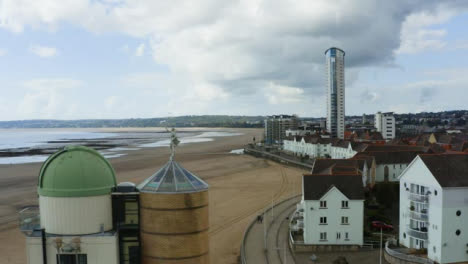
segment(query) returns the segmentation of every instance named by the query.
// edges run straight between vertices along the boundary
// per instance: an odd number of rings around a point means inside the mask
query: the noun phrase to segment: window
[[[459,210],[457,210],[456,215],[459,216],[461,215],[461,211]]]
[[[326,201],[320,201],[320,208],[326,208],[327,206],[327,205]]]
[[[64,264],[87,264],[87,255],[85,254],[58,254],[56,255],[57,263]]]
[[[341,233],[339,232],[337,232],[337,239],[340,239],[341,237]]]
[[[349,233],[347,232],[345,232],[345,240],[349,240]]]
[[[460,230],[456,230],[456,232],[455,232],[458,237],[461,233],[461,231]]]
[[[320,235],[320,240],[327,240],[327,233],[325,232],[321,232]]]
[[[324,225],[322,224],[327,224],[327,217],[320,217],[320,224],[321,224]]]
[[[345,225],[349,224],[348,219],[348,217],[344,217],[344,215],[341,219],[341,221],[342,219],[341,224]]]
[[[437,190],[434,190],[434,195],[437,196]]]
[[[342,208],[348,208],[348,201],[342,201]]]

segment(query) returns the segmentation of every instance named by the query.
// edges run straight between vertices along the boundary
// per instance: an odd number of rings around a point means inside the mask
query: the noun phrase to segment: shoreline
[[[301,175],[306,171],[270,161],[253,157],[248,155],[230,154],[231,150],[243,148],[245,144],[251,142],[253,137],[260,138],[263,133],[263,129],[229,129],[234,132],[242,132],[243,135],[227,137],[214,137],[212,141],[193,144],[182,144],[176,149],[175,160],[185,168],[198,176],[209,184],[210,257],[211,263],[224,263],[233,264],[237,262],[242,235],[250,221],[260,212],[271,203],[273,197],[275,202],[301,192]],[[0,263],[18,264],[26,262],[25,247],[25,237],[17,228],[18,211],[27,206],[37,205],[37,180],[41,163],[28,163],[12,165],[0,165],[0,253],[3,257]],[[129,181],[138,184],[152,175],[168,161],[170,152],[168,147],[158,147],[129,151],[127,155],[109,160],[116,172],[117,182]]]

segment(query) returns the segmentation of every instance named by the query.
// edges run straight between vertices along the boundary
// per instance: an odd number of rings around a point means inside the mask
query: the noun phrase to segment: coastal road
[[[263,223],[254,223],[246,234],[245,241],[245,259],[247,264],[260,264],[264,263],[269,264],[283,264],[284,255],[286,252],[286,263],[294,263],[294,260],[289,250],[287,242],[287,227],[289,221],[285,219],[293,212],[301,198],[301,196],[293,197],[295,198],[284,200],[273,207],[273,211],[271,208],[266,208],[263,218]],[[266,251],[265,248],[265,233],[266,235]]]

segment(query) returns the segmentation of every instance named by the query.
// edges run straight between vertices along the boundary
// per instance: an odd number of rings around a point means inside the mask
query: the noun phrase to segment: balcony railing
[[[39,208],[37,207],[27,207],[19,212],[19,223],[20,231],[21,231],[26,234],[30,234],[35,230],[41,229],[40,228],[40,219]]]
[[[426,240],[428,239],[428,235],[427,230],[425,231],[423,231],[411,228],[412,227],[408,227],[407,229],[407,233],[408,235],[419,239]]]
[[[412,193],[409,193],[409,200],[422,203],[427,203],[429,199],[428,195]]]
[[[428,215],[426,210],[426,213],[413,211],[410,211],[410,215],[409,213],[410,218],[420,221],[424,221],[427,222],[428,220]]]

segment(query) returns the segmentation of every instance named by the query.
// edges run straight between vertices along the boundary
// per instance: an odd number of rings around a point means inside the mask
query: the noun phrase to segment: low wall
[[[359,250],[360,247],[357,245],[313,245],[299,244],[295,244],[290,241],[290,246],[292,250],[296,253],[305,252],[338,252],[351,251],[355,251]]]
[[[386,261],[392,264],[435,264],[432,260],[411,255],[401,253],[396,251],[389,248],[389,244],[388,240],[385,244],[384,257]]]

